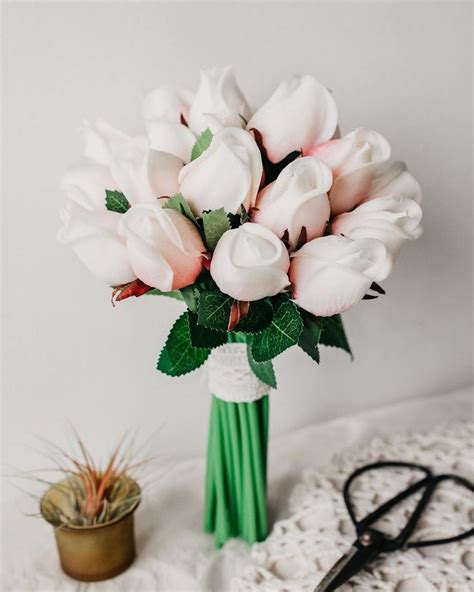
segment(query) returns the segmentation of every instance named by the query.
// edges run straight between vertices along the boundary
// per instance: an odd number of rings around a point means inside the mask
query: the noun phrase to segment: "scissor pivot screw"
[[[360,536],[359,541],[363,546],[367,547],[373,544],[373,539],[371,535],[367,533],[365,533]]]

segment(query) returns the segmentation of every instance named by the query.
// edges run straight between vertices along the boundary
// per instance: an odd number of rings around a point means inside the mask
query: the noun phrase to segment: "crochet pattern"
[[[307,470],[302,481],[294,490],[290,502],[292,517],[276,523],[271,534],[265,542],[255,545],[252,552],[252,564],[239,579],[233,580],[233,591],[242,592],[311,592],[338,558],[345,553],[355,539],[355,533],[340,492],[347,476],[358,466],[382,460],[402,459],[431,467],[435,473],[450,472],[472,479],[474,451],[474,423],[461,422],[448,426],[441,426],[428,433],[403,434],[384,439],[375,439],[365,448],[346,452],[335,457],[330,465],[321,471]],[[396,552],[382,556],[340,588],[341,592],[471,592],[474,588],[474,550],[471,538],[457,543]],[[447,484],[435,492],[427,511],[421,518],[414,539],[418,540],[448,537],[465,531],[474,520],[474,504],[471,495],[466,490]],[[419,474],[412,471],[387,469],[374,471],[355,482],[352,492],[355,505],[364,516],[418,478]],[[380,521],[377,526],[388,534],[395,535],[405,523],[416,502],[416,497]]]

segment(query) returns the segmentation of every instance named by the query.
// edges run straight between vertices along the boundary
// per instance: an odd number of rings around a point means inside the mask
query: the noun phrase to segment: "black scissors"
[[[460,476],[449,474],[434,475],[430,469],[424,466],[412,463],[393,461],[383,461],[364,466],[353,472],[345,483],[343,490],[344,500],[350,517],[356,528],[357,538],[348,552],[341,558],[335,564],[313,592],[332,592],[341,586],[362,569],[369,562],[373,560],[381,554],[399,550],[444,544],[461,540],[474,535],[474,527],[458,535],[447,538],[412,542],[408,540],[415,529],[418,521],[429,502],[432,495],[440,483],[450,481],[465,488],[474,493],[474,484]],[[350,486],[356,478],[368,471],[383,468],[403,468],[421,471],[425,476],[387,501],[363,519],[357,521],[350,495]],[[424,491],[410,518],[397,537],[391,538],[371,526],[384,515],[397,505],[419,491]]]

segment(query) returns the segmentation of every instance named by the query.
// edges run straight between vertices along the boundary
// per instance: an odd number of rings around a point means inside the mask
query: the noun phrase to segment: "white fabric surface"
[[[51,527],[40,520],[23,516],[15,504],[4,504],[2,508],[3,520],[3,544],[2,581],[5,592],[225,592],[231,589],[232,578],[243,574],[250,563],[249,549],[239,540],[230,541],[223,549],[215,551],[212,537],[201,531],[205,459],[197,458],[176,463],[156,484],[137,511],[137,534],[138,556],[136,562],[127,572],[112,580],[95,584],[81,584],[60,573]],[[407,430],[425,431],[442,422],[451,422],[472,417],[472,387],[455,392],[402,403],[308,427],[280,437],[271,439],[269,451],[269,505],[271,522],[280,520],[289,516],[288,503],[291,490],[300,479],[302,471],[307,468],[317,469],[328,463],[333,454],[347,448],[356,449],[378,436],[385,436]]]
[[[346,478],[357,468],[374,462],[402,459],[430,467],[435,474],[447,473],[459,475],[472,482],[474,470],[474,422],[465,420],[437,426],[424,432],[416,431],[374,439],[366,446],[356,448],[337,455],[328,466],[322,469],[306,469],[303,481],[296,486],[290,498],[291,516],[275,524],[268,539],[252,549],[253,563],[242,576],[235,578],[234,587],[236,592],[312,592],[339,558],[351,548],[356,535],[341,493]],[[470,592],[474,589],[474,540],[470,537],[451,544],[412,549],[384,554],[370,563],[340,588],[340,592]],[[411,540],[423,541],[453,537],[469,530],[474,520],[474,498],[470,490],[445,481],[434,493],[420,520]],[[404,468],[387,468],[368,472],[355,480],[351,488],[351,496],[359,518],[367,516],[384,502],[423,477],[422,473]],[[395,507],[373,526],[395,538],[408,521],[421,497],[421,492]]]

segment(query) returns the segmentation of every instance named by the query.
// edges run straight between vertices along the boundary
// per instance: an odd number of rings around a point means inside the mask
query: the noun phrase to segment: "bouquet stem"
[[[225,401],[213,395],[212,399],[207,459],[204,528],[206,532],[214,533],[216,546],[220,547],[230,538],[239,536],[250,544],[265,539],[268,533],[266,494],[266,479],[269,407],[268,394],[255,401],[238,403]]]

